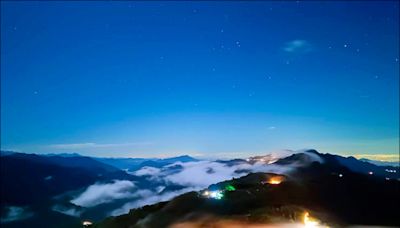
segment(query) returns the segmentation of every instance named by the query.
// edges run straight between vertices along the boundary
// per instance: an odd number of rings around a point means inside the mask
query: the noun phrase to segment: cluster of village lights
[[[222,190],[206,190],[202,192],[202,196],[219,200],[223,198],[224,197],[224,193],[228,191],[234,191],[237,189],[232,185],[226,185],[224,189]],[[283,182],[284,181],[284,177],[280,176],[275,176],[270,178],[265,182],[262,183],[267,183],[273,185],[277,185]]]
[[[205,197],[210,198],[211,198],[219,200],[223,198],[224,196],[224,192],[229,191],[234,191],[237,189],[232,185],[228,185],[222,190],[216,190],[212,191],[208,190],[203,191],[202,195]]]
[[[392,173],[396,173],[396,170],[389,169],[385,169],[386,172]]]

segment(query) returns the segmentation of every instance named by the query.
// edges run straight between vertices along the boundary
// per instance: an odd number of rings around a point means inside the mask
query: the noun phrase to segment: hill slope
[[[400,225],[397,215],[400,199],[399,193],[400,187],[399,181],[395,179],[388,180],[382,177],[355,172],[343,165],[334,156],[317,154],[323,158],[324,162],[313,162],[310,166],[301,168],[292,175],[288,176],[278,176],[284,180],[279,184],[271,184],[268,180],[277,175],[269,173],[254,173],[238,179],[234,179],[213,185],[208,188],[208,195],[203,192],[192,192],[184,194],[170,201],[132,210],[127,214],[115,217],[111,217],[96,225],[96,227],[205,227],[213,225],[213,227],[228,227],[238,223],[245,227],[254,224],[295,224],[303,221],[305,212],[309,212],[323,223],[332,226],[345,226],[354,224],[396,226]],[[307,159],[302,153],[277,161],[281,164],[287,164]],[[226,190],[228,186],[233,186],[232,190]],[[220,198],[215,196],[221,192]],[[214,193],[214,198],[209,196]]]

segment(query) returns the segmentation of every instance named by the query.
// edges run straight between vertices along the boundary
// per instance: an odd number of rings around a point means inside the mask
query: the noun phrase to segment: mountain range
[[[145,217],[151,227],[173,226],[188,222],[198,222],[204,219],[203,206],[210,212],[209,216],[217,218],[221,216],[230,221],[238,216],[244,216],[243,212],[257,210],[261,207],[276,214],[277,209],[269,204],[254,206],[252,200],[264,202],[261,196],[251,194],[246,198],[245,191],[271,191],[267,188],[263,189],[258,185],[272,175],[283,175],[287,181],[281,186],[291,185],[285,196],[276,197],[281,200],[278,208],[288,210],[289,215],[294,216],[306,208],[313,211],[320,206],[328,217],[324,219],[331,224],[363,224],[363,219],[349,213],[339,213],[333,208],[326,206],[333,202],[323,198],[314,199],[315,194],[326,194],[339,201],[339,197],[358,199],[349,208],[362,210],[365,204],[360,197],[365,197],[364,202],[372,202],[377,206],[389,209],[396,209],[389,201],[382,201],[381,205],[375,198],[376,194],[397,199],[393,194],[394,188],[398,192],[399,168],[392,166],[378,166],[369,162],[350,157],[346,158],[336,155],[322,154],[314,150],[296,152],[286,157],[275,157],[271,155],[253,157],[246,159],[218,160],[214,161],[196,159],[186,155],[172,158],[161,159],[129,158],[96,158],[81,156],[77,154],[60,154],[40,155],[9,152],[1,152],[0,160],[1,164],[1,226],[8,227],[81,227],[83,220],[88,220],[101,227],[127,227],[138,225]],[[211,203],[198,195],[206,189],[219,189],[227,183],[236,186],[239,191],[226,194],[239,194],[232,198],[225,198],[223,205],[218,206],[222,201]],[[369,217],[364,222],[365,224],[396,225],[391,219],[391,213],[386,213],[375,218]],[[307,193],[301,194],[303,200],[293,207],[291,199],[298,197],[294,194],[304,188]],[[248,205],[233,214],[233,207],[238,208],[237,202],[231,200],[241,198],[240,205]],[[182,210],[170,205],[182,206],[184,214],[177,213],[170,216],[169,210],[178,211]],[[303,203],[308,199],[315,203],[315,208]],[[356,197],[356,191],[377,192],[374,194],[359,193]],[[336,205],[338,210],[345,210],[344,205]],[[253,183],[246,183],[249,178],[257,180]],[[178,218],[191,218],[192,214],[196,219],[183,220]],[[248,222],[257,222],[260,218],[255,215],[255,219]],[[186,206],[179,202],[183,199],[188,202]],[[223,206],[230,209],[226,212],[219,207]],[[154,216],[158,218],[154,224],[152,220]],[[286,213],[280,220],[287,218]],[[262,219],[258,222],[268,222]]]

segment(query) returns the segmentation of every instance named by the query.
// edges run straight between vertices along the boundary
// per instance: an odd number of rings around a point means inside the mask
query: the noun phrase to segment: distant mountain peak
[[[68,157],[81,157],[83,156],[77,153],[48,153],[50,154],[45,154],[45,156],[53,156]]]
[[[174,157],[177,158],[185,158],[194,159],[194,158],[188,155],[181,155],[179,156]]]
[[[309,164],[313,162],[320,162],[320,163],[324,162],[323,156],[320,156],[323,154],[321,154],[315,150],[307,150],[297,153],[295,153],[287,157],[282,158],[275,162],[277,164],[282,165],[286,165],[290,164],[297,163],[297,162],[305,164]]]
[[[175,162],[173,161],[180,162],[185,162],[198,161],[198,159],[196,159],[188,155],[181,155],[179,156],[173,157],[161,159],[160,160],[167,162]]]
[[[303,152],[313,153],[318,155],[321,154],[321,153],[314,149],[308,149]]]

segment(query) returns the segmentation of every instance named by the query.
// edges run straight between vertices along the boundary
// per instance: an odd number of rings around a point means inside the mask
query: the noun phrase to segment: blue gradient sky
[[[394,2],[274,2],[105,2],[1,2],[1,148],[35,153],[66,152],[78,152],[86,155],[148,157],[182,154],[241,157],[281,149],[315,148],[323,152],[346,154],[384,154],[391,158],[399,153],[399,2]]]

